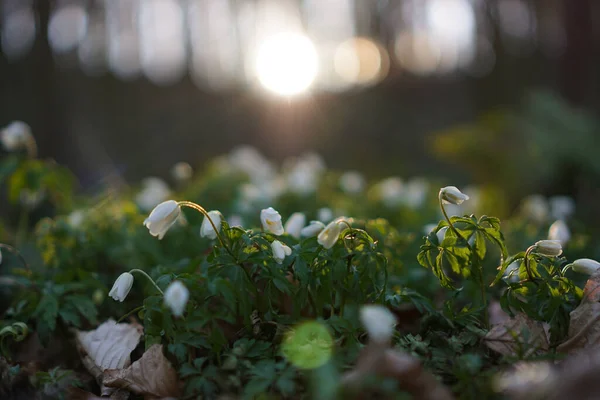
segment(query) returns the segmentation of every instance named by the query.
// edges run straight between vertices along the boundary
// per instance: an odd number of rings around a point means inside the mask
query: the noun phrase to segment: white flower
[[[129,293],[132,287],[134,280],[134,278],[132,274],[128,272],[124,272],[118,277],[109,293],[110,297],[117,301],[123,302]]]
[[[284,227],[285,231],[290,235],[296,238],[300,238],[301,232],[305,225],[306,221],[306,217],[303,213],[297,212],[291,215],[287,221]]]
[[[515,283],[519,281],[519,271],[521,263],[521,260],[516,260],[509,264],[506,269],[504,275],[504,277],[508,279],[509,282],[511,282]]]
[[[522,202],[521,209],[525,216],[532,220],[536,222],[541,223],[547,220],[549,212],[549,207],[546,198],[538,194],[527,196]]]
[[[333,212],[330,208],[326,207],[322,207],[324,208],[320,208],[317,212],[317,219],[322,222],[326,223],[330,222],[333,218]]]
[[[214,229],[208,218],[205,216],[202,223],[200,231],[200,237],[206,237],[210,239],[217,239],[217,233]],[[214,210],[208,212],[208,215],[213,222],[219,232],[221,228],[221,212]]]
[[[463,203],[464,201],[469,200],[469,196],[461,192],[457,187],[453,186],[446,186],[448,187],[441,188],[439,194],[442,200],[442,204],[452,204],[459,205]]]
[[[393,335],[395,325],[397,321],[395,316],[386,308],[380,305],[366,305],[360,308],[360,319],[362,323],[367,331],[370,340],[379,343],[386,343],[390,341]]]
[[[165,292],[164,297],[164,303],[170,308],[173,315],[178,317],[182,316],[189,298],[189,290],[181,282],[176,280],[170,283]]]
[[[333,247],[337,241],[342,230],[341,224],[339,219],[336,219],[328,224],[319,234],[317,238],[319,244],[323,246],[324,248],[329,249]]]
[[[230,227],[234,227],[237,226],[242,227],[243,225],[243,220],[241,216],[237,214],[230,215],[227,221]]]
[[[46,194],[44,190],[31,190],[27,188],[23,188],[19,193],[19,199],[21,204],[27,209],[32,210],[39,206],[46,197]]]
[[[436,233],[437,238],[439,243],[441,244],[445,237],[446,233],[448,230],[448,226],[443,226],[445,227],[440,228]]]
[[[304,155],[297,159],[289,159],[284,161],[284,171],[287,183],[288,190],[293,193],[301,195],[306,195],[314,192],[317,188],[321,174],[325,167],[323,160],[318,154],[312,153]]]
[[[136,203],[142,210],[147,212],[153,208],[158,204],[169,198],[171,192],[167,184],[162,179],[154,177],[144,178],[142,182],[142,188],[135,198]]]
[[[556,240],[560,242],[563,248],[571,238],[571,234],[569,228],[563,220],[557,220],[550,226],[548,236],[548,240]]]
[[[550,213],[553,219],[558,219],[565,220],[569,218],[573,214],[575,210],[575,202],[571,197],[567,196],[551,196],[548,201],[550,205]]]
[[[591,275],[600,270],[600,263],[592,259],[586,258],[576,260],[572,263],[570,265],[574,271]]]
[[[27,149],[31,157],[36,157],[37,148],[34,137],[32,135],[30,126],[26,123],[21,121],[14,121],[0,131],[0,140],[7,151],[17,151]]]
[[[160,241],[169,229],[177,220],[181,213],[180,207],[176,201],[172,200],[168,200],[159,204],[153,209],[148,218],[146,218],[143,224],[148,228],[151,235],[153,236],[157,236]]]
[[[171,171],[171,175],[175,181],[180,182],[185,182],[192,178],[193,172],[191,165],[186,162],[178,162],[172,167]]]
[[[310,237],[317,236],[324,228],[325,230],[325,224],[319,221],[311,221],[309,225],[305,227],[301,230],[301,236],[304,237]]]
[[[276,240],[271,243],[272,253],[273,251],[273,257],[278,264],[281,264],[286,256],[290,255],[292,251],[291,248],[279,241]]]
[[[404,196],[404,202],[408,207],[413,208],[417,208],[423,205],[425,201],[429,188],[429,184],[425,179],[421,178],[414,178],[406,184]]]
[[[284,231],[281,220],[281,215],[275,210],[271,207],[262,210],[260,217],[263,229],[276,235],[283,235]]]
[[[394,207],[400,204],[403,200],[404,189],[404,185],[400,177],[389,177],[379,182],[376,186],[380,197],[383,203],[388,207]]]
[[[75,229],[79,228],[81,226],[85,219],[85,212],[82,210],[76,210],[71,212],[67,218],[67,221],[70,226]]]
[[[228,157],[229,163],[234,169],[247,174],[251,181],[256,184],[268,180],[272,178],[274,174],[274,169],[270,162],[257,150],[253,147],[247,145],[243,145],[232,150]]]
[[[536,252],[543,255],[550,257],[558,256],[562,254],[562,248],[561,243],[557,240],[540,240],[534,244]]]
[[[343,191],[349,194],[355,194],[359,193],[363,191],[365,186],[365,180],[362,174],[356,171],[348,171],[341,175],[339,182],[339,184]]]

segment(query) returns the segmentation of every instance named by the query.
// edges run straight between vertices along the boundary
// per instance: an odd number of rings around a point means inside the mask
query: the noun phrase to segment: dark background
[[[124,82],[108,72],[91,78],[82,71],[71,54],[55,55],[48,43],[47,27],[50,15],[59,2],[38,0],[31,3],[36,17],[37,29],[34,43],[30,51],[13,60],[0,53],[0,126],[22,119],[31,125],[42,157],[51,157],[75,170],[84,189],[97,189],[107,175],[116,174],[133,183],[146,175],[166,176],[170,167],[177,161],[187,161],[196,167],[239,144],[252,144],[268,156],[279,160],[311,149],[321,153],[329,166],[342,169],[359,169],[371,176],[399,175],[408,177],[414,174],[444,176],[464,182],[481,178],[462,167],[431,152],[428,138],[435,132],[475,121],[483,114],[498,109],[518,109],[525,95],[534,89],[545,89],[563,99],[568,106],[594,115],[600,108],[599,54],[600,50],[600,4],[592,0],[525,1],[541,27],[545,18],[556,18],[562,36],[560,50],[549,52],[536,31],[527,45],[509,47],[495,18],[496,1],[483,1],[486,12],[478,15],[478,24],[485,23],[495,54],[495,67],[486,76],[474,77],[462,72],[416,76],[393,63],[387,78],[374,87],[338,93],[312,92],[310,96],[288,99],[265,95],[242,86],[214,93],[199,87],[186,75],[181,81],[168,86],[158,86],[141,77]],[[568,174],[540,188],[555,193],[561,180],[573,178]],[[387,39],[380,29],[370,33],[385,45]],[[83,2],[91,11],[102,2]],[[371,18],[378,22],[385,13],[374,13]],[[390,7],[403,2],[391,0],[383,3]],[[6,0],[2,2],[4,10],[14,6]]]

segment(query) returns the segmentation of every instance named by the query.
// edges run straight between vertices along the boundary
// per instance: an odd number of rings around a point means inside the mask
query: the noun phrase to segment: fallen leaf
[[[570,318],[568,338],[565,342],[558,346],[557,350],[562,353],[574,353],[600,345],[600,274],[594,274],[588,280],[585,286],[582,300],[579,306],[570,313]]]
[[[136,323],[117,323],[111,319],[101,324],[97,329],[90,331],[77,331],[76,336],[78,344],[85,353],[81,355],[87,355],[101,371],[108,369],[121,369],[131,365],[130,354],[137,346],[143,334],[143,327]]]
[[[524,314],[517,314],[515,318],[511,318],[498,325],[493,326],[484,338],[485,344],[491,349],[503,355],[515,355],[520,353],[525,356],[529,356],[541,352],[546,352],[549,347],[547,332],[542,323],[532,320]]]
[[[146,396],[162,398],[167,397],[178,397],[181,393],[177,373],[168,360],[164,357],[162,345],[156,344],[148,349],[139,360],[135,362],[129,367],[125,369],[112,369],[104,371],[104,377],[103,381],[104,385],[115,388],[124,388],[135,393]]]

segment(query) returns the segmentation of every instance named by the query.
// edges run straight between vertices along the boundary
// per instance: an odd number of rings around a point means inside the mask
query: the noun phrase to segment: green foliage
[[[487,304],[497,297],[508,313],[525,313],[529,318],[549,324],[553,347],[566,337],[570,313],[581,299],[581,288],[561,272],[567,259],[545,257],[521,252],[509,257],[507,247],[526,248],[547,229],[520,218],[503,222],[491,216],[457,216],[442,221],[420,241],[423,226],[439,218],[438,205],[427,188],[422,202],[388,197],[380,181],[357,194],[345,193],[338,183],[340,172],[324,170],[315,191],[288,190],[272,198],[259,190],[259,199],[245,199],[243,185],[258,185],[251,172],[213,166],[172,198],[196,201],[207,209],[217,209],[227,216],[241,217],[243,226],[231,226],[224,218],[219,229],[221,241],[199,237],[203,215],[188,207],[161,241],[150,235],[143,223],[149,212],[142,212],[129,193],[79,201],[78,208],[72,209],[72,180],[68,173],[53,164],[10,156],[0,164],[0,179],[9,182],[9,197],[16,202],[23,190],[43,190],[60,215],[39,220],[32,232],[20,232],[26,261],[7,255],[2,266],[10,284],[1,291],[10,303],[2,312],[0,340],[2,355],[10,357],[29,332],[34,331],[45,345],[53,338],[68,337],[71,328],[91,330],[107,318],[140,320],[144,328],[143,348],[161,343],[184,384],[186,398],[214,398],[224,393],[244,398],[298,398],[309,395],[332,399],[341,394],[340,376],[355,365],[367,338],[359,317],[361,305],[374,303],[386,306],[399,320],[391,345],[420,359],[424,367],[463,398],[493,398],[491,379],[508,361],[488,351],[482,341],[488,330]],[[327,250],[316,237],[296,237],[287,233],[277,236],[260,228],[259,208],[273,205],[285,219],[293,212],[303,212],[309,221],[318,218],[320,208],[329,206],[336,217],[344,214],[341,233],[333,246]],[[132,289],[122,303],[106,297],[117,276],[133,269],[143,270],[157,285],[137,273]],[[176,280],[184,284],[190,294],[182,317],[175,316],[161,294]],[[384,398],[409,398],[400,382],[373,376],[365,385]],[[68,371],[53,369],[38,376],[39,387],[51,390],[70,375]],[[273,257],[272,243],[277,239],[292,251],[280,262]],[[522,263],[513,276],[506,276],[506,268],[515,261]],[[437,239],[439,230],[446,229],[442,240]],[[506,226],[512,235],[505,240]]]

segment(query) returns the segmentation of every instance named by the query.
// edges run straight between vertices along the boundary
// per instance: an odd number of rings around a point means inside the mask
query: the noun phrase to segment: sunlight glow
[[[300,34],[287,32],[276,34],[265,39],[259,46],[255,65],[260,83],[269,90],[281,95],[289,96],[304,92],[311,86],[317,74],[318,57],[314,46],[309,38]]]

